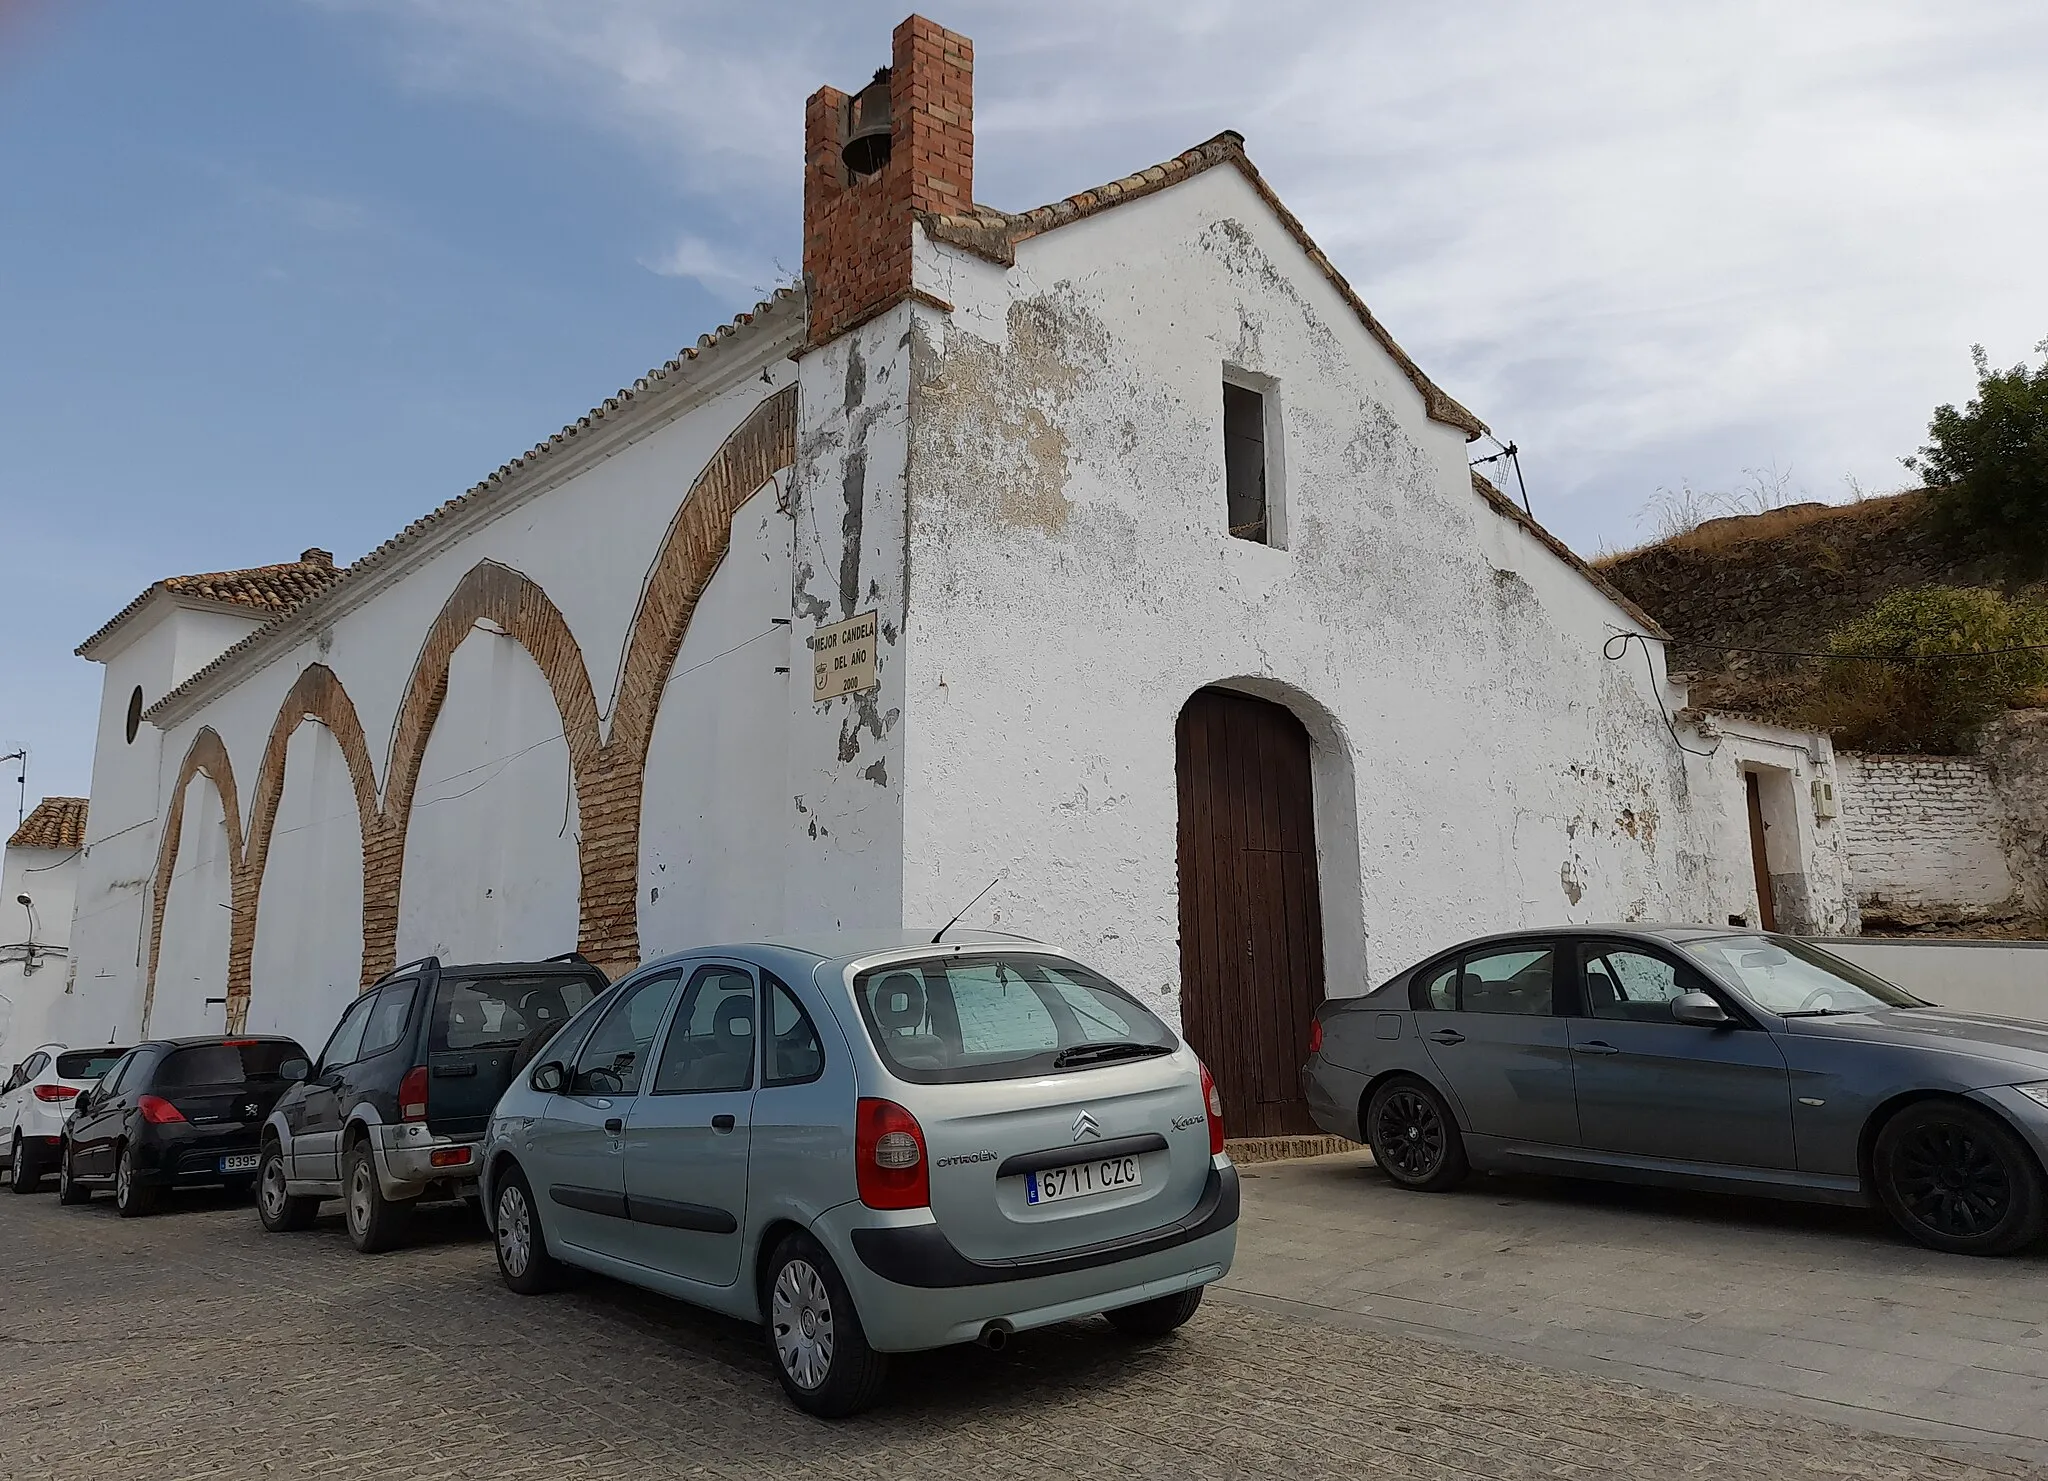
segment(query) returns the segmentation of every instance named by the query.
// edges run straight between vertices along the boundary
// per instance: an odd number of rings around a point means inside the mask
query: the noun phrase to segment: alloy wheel
[[[777,1277],[771,1296],[771,1325],[778,1359],[793,1382],[805,1390],[817,1389],[830,1374],[834,1345],[833,1317],[829,1293],[818,1271],[808,1261],[798,1258],[785,1263]]]
[[[523,1190],[513,1183],[500,1192],[497,1208],[497,1242],[500,1259],[507,1275],[516,1279],[526,1272],[531,1257],[533,1236],[531,1215]]]
[[[115,1193],[117,1207],[126,1209],[132,1201],[134,1190],[132,1165],[129,1154],[125,1148],[117,1161]]]
[[[372,1170],[367,1159],[359,1159],[355,1165],[349,1183],[348,1212],[351,1228],[359,1234],[368,1229],[373,1211]]]
[[[262,1213],[267,1222],[279,1223],[283,1221],[287,1195],[281,1156],[266,1156],[263,1162],[258,1193]]]
[[[1911,1215],[1936,1232],[1954,1238],[1970,1238],[1985,1234],[2002,1222],[2011,1206],[2013,1194],[2011,1171],[1996,1148],[1964,1126],[1937,1121],[1915,1129],[1901,1141],[1894,1155],[1893,1181],[1899,1197]]]
[[[1376,1152],[1383,1155],[1391,1170],[1404,1178],[1417,1181],[1429,1178],[1441,1165],[1446,1151],[1446,1129],[1436,1106],[1418,1090],[1403,1087],[1392,1092],[1382,1101],[1375,1119],[1373,1144]]]

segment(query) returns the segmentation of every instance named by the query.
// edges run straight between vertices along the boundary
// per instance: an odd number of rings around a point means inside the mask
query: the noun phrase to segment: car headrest
[[[738,998],[721,1012],[719,1023],[719,1034],[726,1039],[742,1040],[752,1037],[753,1017],[751,1000],[744,998]]]
[[[922,978],[913,972],[902,971],[887,974],[877,986],[873,994],[874,1014],[879,1026],[888,1031],[913,1030],[921,1024],[925,1015],[925,992]]]

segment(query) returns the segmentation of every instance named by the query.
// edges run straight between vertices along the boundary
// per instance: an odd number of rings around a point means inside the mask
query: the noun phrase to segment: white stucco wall
[[[0,1074],[17,1062],[27,1050],[46,1041],[51,1006],[62,994],[69,975],[69,942],[80,855],[78,850],[10,847],[0,859]],[[30,897],[35,909],[33,934],[29,913],[17,901],[24,894]]]
[[[523,474],[471,500],[471,510],[425,532],[311,624],[264,648],[200,701],[142,730],[155,762],[139,772],[125,763],[119,726],[133,680],[110,673],[94,781],[133,800],[109,808],[111,825],[138,825],[99,858],[93,899],[80,898],[80,985],[65,1010],[78,1025],[121,1017],[133,1033],[140,1003],[146,903],[162,820],[155,789],[167,783],[203,725],[218,731],[232,759],[246,817],[267,739],[286,693],[309,663],[325,663],[343,682],[362,724],[379,792],[389,776],[395,721],[420,643],[457,583],[482,560],[519,570],[548,593],[581,651],[603,724],[609,722],[624,647],[648,571],[681,501],[716,450],[754,408],[797,375],[788,357],[798,311],[785,303],[774,320],[687,366],[662,388],[640,390],[631,411],[584,428]],[[442,948],[451,955],[554,954],[577,944],[576,814],[562,829],[567,764],[559,717],[538,668],[510,638],[476,632],[458,648],[441,719],[429,741],[407,844],[398,938],[399,959]],[[257,923],[250,1028],[268,1016],[311,1039],[331,1025],[329,995],[351,979],[339,966],[348,937],[360,972],[361,888],[306,888],[308,880],[348,876],[353,854],[332,839],[293,860],[296,808],[339,815],[346,790],[336,762],[303,803],[296,792],[307,758],[333,743],[309,723],[292,738],[280,820]],[[752,809],[771,791],[777,803],[754,838],[727,817],[717,824],[725,868],[744,881],[776,872],[787,844],[788,775],[764,757],[752,788],[735,789],[730,805]],[[782,715],[790,628],[781,625],[741,658],[767,671]],[[776,593],[753,631],[790,615],[787,545],[750,576]],[[152,703],[170,688],[180,660],[172,643],[144,695]],[[676,734],[656,735],[655,786],[682,757]],[[182,876],[173,886],[169,915],[190,926]],[[735,565],[728,561],[705,600],[717,609]],[[728,851],[746,845],[763,861],[751,869]],[[749,539],[788,540],[760,524]],[[747,893],[736,884],[722,897],[735,908]],[[693,634],[683,663],[703,650]],[[174,959],[168,926],[163,968]]]
[[[208,778],[196,775],[187,783],[179,842],[163,924],[153,1002],[144,1029],[157,1037],[172,1037],[224,1030],[232,897],[228,836],[220,794]]]
[[[1842,756],[1841,808],[1853,886],[1866,915],[1907,924],[1993,915],[2018,909],[2016,882],[2009,868],[2001,831],[2006,819],[1986,763],[1977,757]]]
[[[1179,976],[1174,733],[1177,713],[1195,690],[1217,682],[1288,695],[1322,743],[1321,769],[1351,770],[1350,809],[1319,805],[1329,991],[1353,993],[1423,953],[1465,935],[1542,921],[1664,917],[1721,919],[1750,900],[1746,854],[1720,850],[1727,803],[1709,770],[1679,754],[1655,704],[1662,656],[1603,659],[1602,642],[1635,624],[1589,583],[1471,490],[1463,434],[1425,418],[1421,396],[1236,172],[1223,169],[1021,244],[1014,271],[920,240],[918,285],[954,308],[916,312],[907,677],[905,917],[941,919],[1003,867],[1012,872],[974,919],[1070,943],[1132,986],[1173,1002]],[[1281,403],[1288,550],[1228,538],[1222,481],[1221,386],[1226,366],[1270,378]]]
[[[287,742],[285,781],[272,834],[253,949],[248,1031],[285,1033],[315,1052],[359,986],[362,961],[362,842],[357,806],[341,747],[323,724],[303,722]]]
[[[406,841],[397,938],[398,961],[434,956],[453,962],[541,959],[576,948],[579,892],[578,823],[568,750],[559,713],[542,671],[519,643],[503,634],[477,628],[458,646],[451,663],[447,698],[427,746]]]
[[[1710,925],[1737,918],[1751,926],[1762,925],[1753,876],[1745,771],[1758,773],[1766,827],[1766,852],[1779,929],[1796,934],[1851,933],[1859,927],[1855,894],[1850,877],[1849,837],[1841,817],[1821,817],[1813,799],[1816,782],[1834,784],[1839,815],[1843,764],[1826,736],[1741,717],[1707,715],[1687,737],[1688,744],[1714,752],[1693,765],[1707,780],[1696,792],[1697,830],[1717,857],[1731,866],[1733,877],[1726,915],[1702,917]]]
[[[789,811],[785,818],[785,914],[792,927],[900,926],[906,911],[902,804],[907,713],[903,657],[911,307],[904,305],[880,316],[801,359],[797,460],[792,483],[794,558],[789,703]],[[809,640],[815,629],[873,610],[878,616],[878,689],[817,703],[811,697]]]
[[[808,684],[808,673],[776,672],[790,667],[791,518],[778,507],[778,489],[772,485],[757,493],[733,518],[731,549],[698,604],[663,697],[650,749],[642,808],[639,877],[640,941],[644,958],[720,940],[750,939],[770,933],[783,923],[783,849],[791,812],[787,745],[792,684]]]

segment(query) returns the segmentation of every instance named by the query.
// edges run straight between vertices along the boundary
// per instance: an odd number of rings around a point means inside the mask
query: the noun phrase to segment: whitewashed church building
[[[938,925],[995,879],[968,922],[1061,942],[1178,1020],[1215,1064],[1244,1132],[1303,1130],[1294,1091],[1310,1010],[1463,935],[1545,921],[1670,918],[1848,926],[1827,739],[1687,712],[1654,623],[1467,467],[1483,424],[1407,357],[1227,133],[1129,177],[1020,214],[975,203],[971,43],[916,17],[896,29],[887,76],[853,96],[823,88],[807,105],[802,283],[760,304],[343,569],[317,549],[280,566],[160,581],[79,648],[106,676],[68,971],[33,1032],[83,1043],[217,1029],[284,1030],[317,1045],[351,993],[403,959],[522,960],[578,949],[613,971],[678,947],[817,926]]]

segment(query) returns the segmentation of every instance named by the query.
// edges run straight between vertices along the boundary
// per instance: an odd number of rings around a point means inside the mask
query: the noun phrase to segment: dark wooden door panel
[[[1181,715],[1177,737],[1183,1029],[1218,1080],[1230,1132],[1238,1137],[1311,1133],[1316,1129],[1299,1094],[1298,1079],[1313,1010],[1323,997],[1322,926],[1316,859],[1309,738],[1297,719],[1282,707],[1228,691],[1204,690],[1191,699]]]

